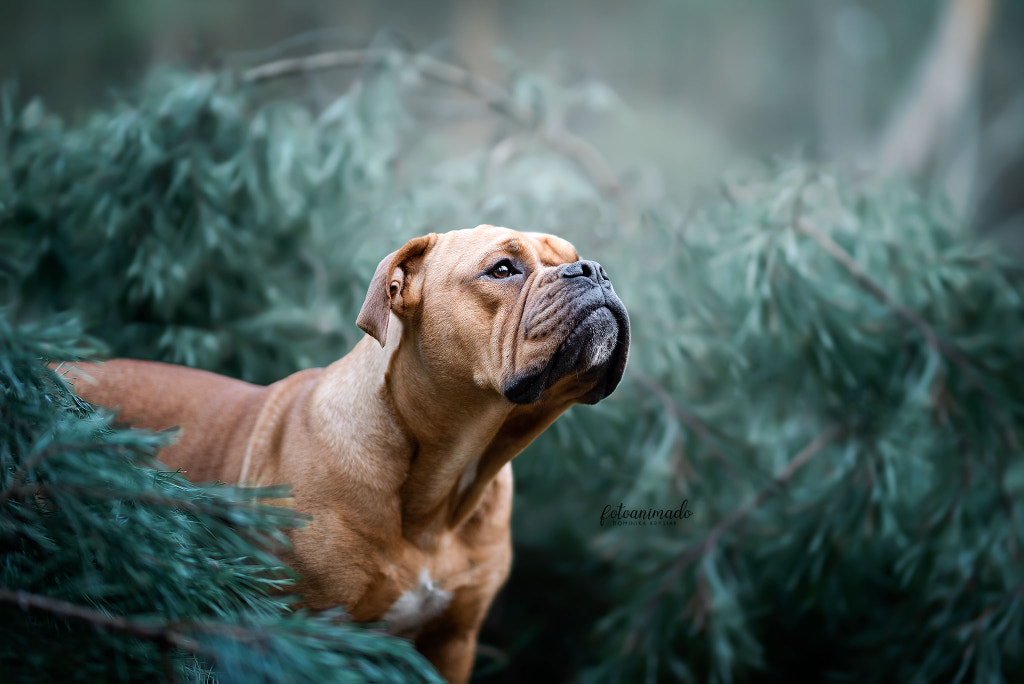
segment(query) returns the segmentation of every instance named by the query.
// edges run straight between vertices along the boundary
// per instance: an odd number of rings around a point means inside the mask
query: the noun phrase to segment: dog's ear
[[[389,318],[392,310],[401,315],[406,307],[406,285],[424,255],[436,243],[437,234],[432,233],[426,236],[415,238],[406,243],[403,247],[384,258],[378,265],[369,287],[366,297],[356,321],[359,328],[376,339],[383,347],[386,343]]]

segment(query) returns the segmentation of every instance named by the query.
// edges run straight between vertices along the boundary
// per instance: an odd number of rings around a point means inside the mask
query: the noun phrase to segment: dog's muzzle
[[[528,369],[518,373],[505,384],[503,391],[505,397],[516,404],[528,404],[539,400],[544,391],[566,376],[574,373],[581,386],[591,386],[577,401],[592,404],[608,396],[621,380],[627,360],[630,335],[628,315],[602,266],[594,261],[578,261],[559,266],[543,282],[536,284],[537,292],[524,308],[521,344],[541,345],[547,353]]]

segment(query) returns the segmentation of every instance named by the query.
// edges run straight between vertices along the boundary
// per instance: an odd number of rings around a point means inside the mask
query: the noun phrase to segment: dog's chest
[[[450,609],[461,592],[468,590],[477,591],[491,559],[477,555],[456,538],[448,537],[430,553],[411,544],[391,563],[378,595],[384,600],[378,604],[379,618],[386,622],[390,633],[409,638],[415,638],[425,625]]]
[[[428,622],[442,613],[450,604],[453,594],[436,583],[426,568],[421,568],[416,586],[402,592],[388,609],[383,618],[387,622],[389,631],[398,635],[414,635]]]

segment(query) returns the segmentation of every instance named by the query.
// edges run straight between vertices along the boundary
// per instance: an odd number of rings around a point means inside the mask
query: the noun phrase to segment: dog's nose
[[[560,266],[559,275],[562,278],[586,278],[598,283],[609,280],[608,276],[601,265],[597,261],[581,260]]]

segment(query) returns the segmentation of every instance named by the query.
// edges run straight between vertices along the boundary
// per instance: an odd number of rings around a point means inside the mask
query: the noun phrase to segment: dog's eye
[[[503,279],[515,274],[520,273],[512,264],[510,260],[507,259],[503,260],[493,267],[489,273],[490,276],[497,279]]]

